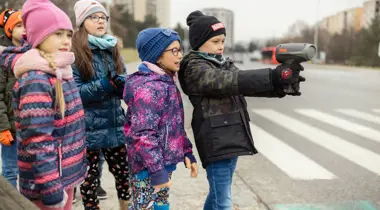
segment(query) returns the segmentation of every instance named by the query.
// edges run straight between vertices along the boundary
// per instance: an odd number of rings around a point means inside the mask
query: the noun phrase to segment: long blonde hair
[[[65,113],[65,109],[66,107],[63,90],[62,83],[58,78],[56,81],[56,96],[55,107],[56,109],[59,104],[59,111],[61,115],[62,119],[64,117]],[[51,68],[55,71],[57,70],[56,64],[52,55],[45,52],[41,50],[38,50],[40,54],[43,58],[47,60]]]

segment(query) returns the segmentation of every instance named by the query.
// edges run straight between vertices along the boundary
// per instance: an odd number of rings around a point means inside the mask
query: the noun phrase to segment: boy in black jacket
[[[232,209],[231,189],[232,179],[238,156],[256,154],[257,150],[254,145],[249,124],[249,116],[244,96],[259,97],[276,97],[281,98],[287,95],[300,95],[299,88],[299,83],[306,80],[298,74],[304,68],[298,64],[287,65],[283,64],[278,66],[274,69],[267,68],[263,69],[240,71],[229,58],[223,57],[224,45],[226,33],[224,25],[216,17],[203,15],[200,11],[194,11],[187,17],[187,23],[190,28],[189,35],[192,50],[183,59],[179,73],[179,81],[184,92],[189,98],[194,108],[192,122],[192,127],[198,152],[203,166],[206,170],[210,187],[210,191],[204,206],[204,210],[228,210]],[[292,93],[285,93],[284,89],[288,85],[294,88]]]

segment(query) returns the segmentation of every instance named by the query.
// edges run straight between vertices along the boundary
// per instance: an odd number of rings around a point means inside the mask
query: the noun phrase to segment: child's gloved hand
[[[153,186],[154,190],[153,194],[155,194],[161,190],[163,188],[170,188],[172,184],[172,182],[170,178],[169,181],[165,183],[159,185]]]
[[[198,170],[197,163],[195,162],[191,163],[191,160],[187,157],[185,157],[185,164],[186,168],[191,169],[191,177],[196,178],[198,174]]]
[[[126,78],[124,76],[118,75],[116,75],[111,79],[112,83],[117,87],[115,88],[122,89],[123,89],[126,81]]]
[[[280,97],[284,97],[286,95],[299,96],[301,95],[300,88],[300,82],[305,82],[306,80],[304,77],[300,76],[300,71],[303,71],[304,69],[302,65],[296,63],[294,64],[282,64],[278,66],[274,69],[272,69],[272,83],[276,92]]]
[[[10,146],[11,145],[14,143],[14,140],[10,131],[11,130],[4,130],[6,131],[1,131],[0,134],[0,143],[6,146]]]

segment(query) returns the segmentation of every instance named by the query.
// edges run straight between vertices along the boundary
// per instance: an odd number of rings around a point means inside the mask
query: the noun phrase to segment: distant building
[[[363,3],[363,7],[355,8],[343,11],[331,16],[325,18],[320,22],[319,26],[327,30],[331,34],[339,34],[343,33],[343,30],[350,28],[356,30],[354,31],[358,31],[364,28],[368,28],[371,24],[373,20],[376,16],[380,15],[380,0],[367,0]]]
[[[380,14],[379,12],[380,8],[380,1],[378,0],[367,0],[363,5],[363,13],[362,20],[361,24],[363,28],[366,28],[371,25],[372,21],[376,16]]]
[[[142,22],[144,21],[146,16],[149,15],[156,17],[160,27],[166,27],[166,28],[170,27],[170,19],[171,5],[171,1],[169,0],[113,0],[113,3],[117,5],[125,5],[128,10],[133,16],[136,21],[140,21]]]
[[[360,8],[354,8],[343,11],[340,12],[336,14],[325,18],[320,22],[319,27],[325,29],[331,34],[341,34],[343,33],[345,29],[350,30],[359,31],[362,27],[363,8],[358,7]]]
[[[226,39],[225,44],[226,50],[232,50],[234,45],[234,13],[230,10],[222,8],[207,8],[202,10],[202,11],[205,15],[209,15],[217,17],[225,26],[226,28]]]

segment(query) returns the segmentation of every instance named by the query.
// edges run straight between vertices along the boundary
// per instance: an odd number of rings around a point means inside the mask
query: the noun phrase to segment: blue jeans
[[[206,166],[207,177],[209,184],[209,193],[207,197],[206,201],[204,205],[204,210],[229,210],[233,209],[232,195],[231,192],[232,179],[236,166],[238,157],[234,157],[236,158],[227,159],[211,163]]]
[[[17,158],[18,160],[17,153],[17,141],[14,141],[14,145],[8,146],[1,145],[1,151],[2,171],[2,176],[6,179],[15,187],[17,187],[17,181],[19,170],[18,172]]]

